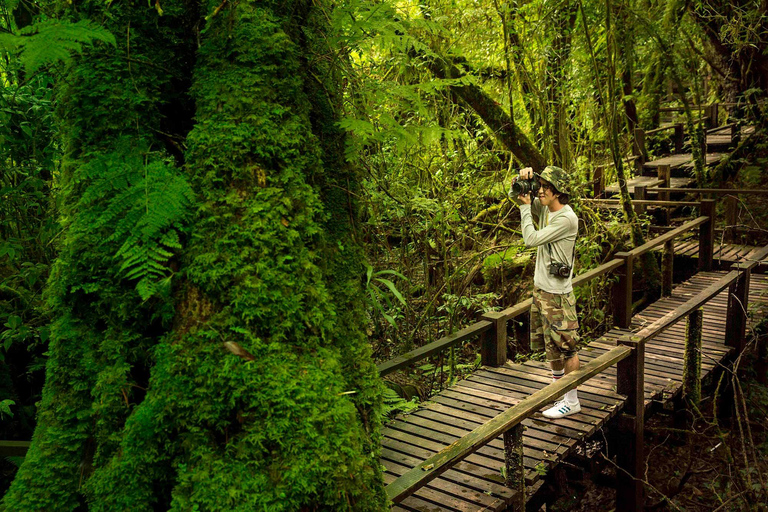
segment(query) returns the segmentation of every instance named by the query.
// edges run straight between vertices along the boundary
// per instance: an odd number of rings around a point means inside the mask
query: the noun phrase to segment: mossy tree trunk
[[[324,1],[221,2],[202,6],[203,23],[195,5],[163,2],[163,18],[142,3],[111,5],[109,27],[116,33],[133,35],[116,50],[105,49],[79,60],[66,76],[60,116],[67,156],[65,226],[61,255],[48,287],[55,318],[46,385],[31,450],[3,503],[10,510],[74,510],[86,503],[89,510],[383,510],[386,504],[379,461],[380,383],[363,330],[364,314],[360,304],[362,259],[355,237],[357,175],[342,160],[344,139],[335,122],[340,100],[325,31]],[[110,229],[120,235],[120,222],[99,224],[104,212],[123,207],[125,189],[141,185],[152,199],[153,173],[166,185],[167,200],[179,204],[172,221],[152,232],[164,254],[147,264],[163,266],[139,288],[114,259],[123,240],[111,240]],[[78,7],[95,17],[103,13],[104,3]],[[203,28],[195,56],[196,35],[191,28],[199,22]],[[196,110],[184,112],[190,96]]]

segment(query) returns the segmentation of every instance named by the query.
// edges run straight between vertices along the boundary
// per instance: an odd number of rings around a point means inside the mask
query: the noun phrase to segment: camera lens
[[[512,190],[517,195],[522,195],[530,193],[531,189],[530,182],[532,180],[518,180],[513,183]]]

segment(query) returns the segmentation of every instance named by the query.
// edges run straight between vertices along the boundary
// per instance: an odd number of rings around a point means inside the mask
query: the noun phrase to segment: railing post
[[[627,328],[630,326],[632,313],[632,299],[634,254],[630,252],[617,252],[614,257],[624,259],[624,265],[616,271],[620,280],[613,286],[614,322],[616,327]]]
[[[725,209],[726,225],[724,239],[725,241],[730,243],[734,241],[735,237],[735,227],[737,223],[738,199],[735,195],[730,195],[725,197]]]
[[[497,367],[504,365],[507,360],[507,322],[503,314],[499,312],[487,312],[481,316],[481,320],[486,320],[491,322],[495,325],[490,329],[481,335],[481,361],[484,366]]]
[[[645,146],[645,131],[641,128],[634,128],[633,152],[634,156],[638,156],[641,164],[645,163],[647,159],[647,152]]]
[[[700,271],[709,271],[712,269],[714,245],[715,203],[715,201],[710,199],[701,199],[700,215],[709,217],[709,221],[699,227],[699,262],[698,267]]]
[[[671,182],[671,169],[669,165],[660,165],[657,170],[659,179],[663,181],[662,187],[666,188],[670,188]],[[663,225],[669,225],[670,217],[670,211],[668,207],[662,207],[662,219]],[[658,199],[664,201],[670,201],[670,192],[658,192]]]
[[[664,243],[664,249],[662,255],[662,296],[666,297],[671,296],[673,284],[674,260],[674,240],[670,240]]]
[[[512,509],[516,512],[524,512],[526,502],[525,471],[523,445],[523,433],[525,428],[521,422],[503,433],[506,478],[505,479],[506,486],[516,491],[512,504]]]
[[[705,123],[706,129],[711,129],[719,125],[718,118],[718,104],[714,103],[707,106],[705,110],[705,115],[707,118],[706,125]]]
[[[619,441],[617,453],[617,464],[620,469],[616,472],[617,478],[616,510],[624,512],[641,512],[644,508],[644,487],[642,481],[644,470],[644,354],[645,338],[623,337],[618,340],[618,344],[634,348],[631,355],[617,364],[617,393],[626,395],[627,399],[619,420]]]
[[[530,312],[511,319],[514,335],[517,347],[528,347],[530,343]],[[507,358],[514,358],[515,354],[507,354]]]
[[[684,140],[684,129],[682,123],[676,123],[674,126],[674,153],[678,154],[683,152]]]
[[[736,265],[735,267],[740,269],[740,275],[730,286],[728,292],[728,305],[726,317],[726,330],[725,337],[727,345],[736,349],[737,355],[744,351],[746,344],[747,312],[751,273],[751,269],[741,269]]]
[[[699,308],[690,313],[687,319],[686,330],[686,336],[684,352],[683,384],[682,395],[687,404],[699,407],[701,396],[701,349],[702,339],[703,309]]]
[[[604,190],[604,176],[605,168],[603,165],[595,167],[594,171],[593,190],[593,198],[599,198],[603,194]]]
[[[647,199],[647,187],[644,185],[636,185],[634,188],[634,200],[642,201]],[[635,205],[635,212],[639,215],[646,213],[646,205],[637,204],[639,205]]]

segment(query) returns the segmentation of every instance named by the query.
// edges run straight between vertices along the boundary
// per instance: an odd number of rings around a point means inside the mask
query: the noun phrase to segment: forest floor
[[[738,421],[730,420],[715,421],[713,394],[715,390],[710,388],[702,401],[700,414],[685,413],[681,414],[655,414],[646,421],[646,469],[645,480],[646,496],[645,511],[723,512],[728,511],[768,511],[768,386],[756,382],[755,359],[750,359],[741,367],[750,369],[742,374],[740,381],[744,395]],[[588,471],[583,479],[569,479],[562,496],[548,508],[547,512],[598,512],[615,510],[615,490],[610,486],[615,477],[615,466],[598,453],[591,475]],[[766,372],[763,366],[759,371]]]

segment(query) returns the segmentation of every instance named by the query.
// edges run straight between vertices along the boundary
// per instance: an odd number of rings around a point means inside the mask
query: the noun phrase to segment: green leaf
[[[406,302],[401,293],[397,289],[394,283],[388,279],[380,278],[376,278],[376,280],[387,286],[394,296],[405,306]]]
[[[367,287],[370,283],[371,277],[373,272],[373,268],[370,264],[366,263],[365,264],[367,270],[366,275],[367,279],[366,281],[366,285]]]
[[[8,399],[0,401],[0,418],[4,414],[12,418],[13,417],[13,413],[10,407],[11,405],[15,405],[15,401]]]

